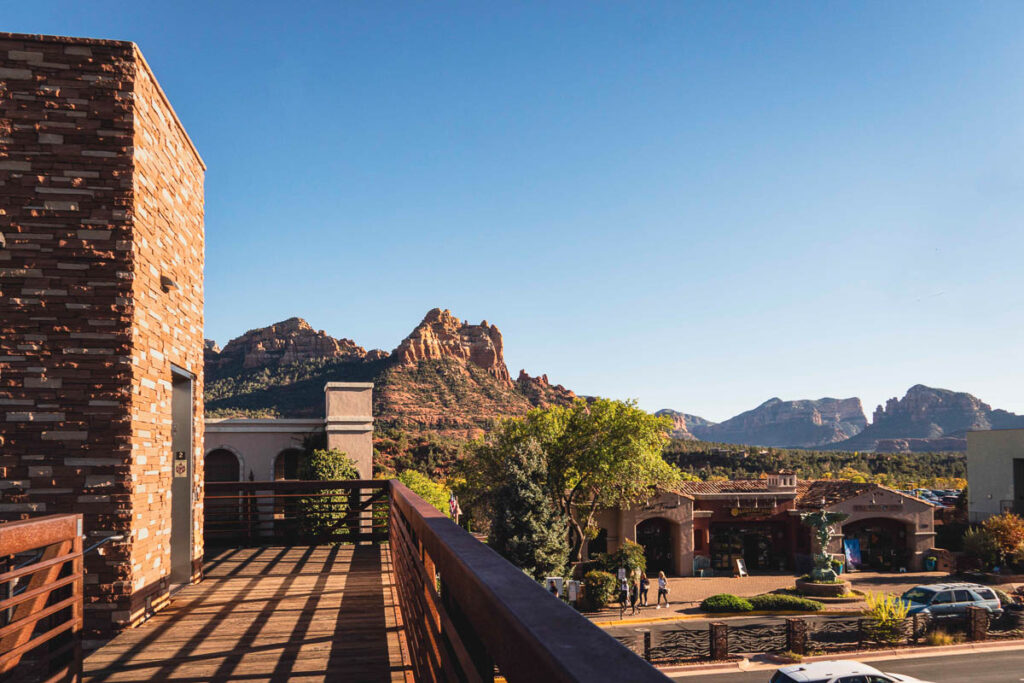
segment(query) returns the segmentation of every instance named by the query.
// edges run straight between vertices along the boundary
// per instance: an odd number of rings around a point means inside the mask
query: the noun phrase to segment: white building
[[[1000,430],[972,431],[967,434],[968,500],[969,518],[971,522],[978,522],[1007,510],[1024,515],[1024,429],[1004,429]]]

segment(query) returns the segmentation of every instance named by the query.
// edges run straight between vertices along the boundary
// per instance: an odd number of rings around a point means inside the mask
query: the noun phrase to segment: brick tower
[[[202,558],[202,519],[204,164],[136,45],[126,42],[0,33],[0,487],[0,520],[63,512],[84,513],[86,546],[110,534],[124,537],[87,556],[86,638],[101,638],[139,620],[165,602],[170,586],[196,578]]]

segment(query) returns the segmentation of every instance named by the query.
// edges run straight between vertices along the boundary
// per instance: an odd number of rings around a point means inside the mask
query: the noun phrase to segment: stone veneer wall
[[[202,447],[203,165],[137,48],[130,42],[0,34],[0,230],[7,245],[0,245],[0,513],[1,520],[58,512],[83,512],[87,544],[105,535],[125,534],[125,541],[111,543],[87,559],[86,637],[104,637],[144,616],[147,600],[155,609],[165,595],[169,559],[170,481],[170,363],[195,372],[195,490],[201,501]],[[160,275],[171,276],[180,286],[166,293],[160,289]],[[194,557],[201,558],[201,532],[195,533]],[[196,506],[194,524],[201,530],[201,509]]]

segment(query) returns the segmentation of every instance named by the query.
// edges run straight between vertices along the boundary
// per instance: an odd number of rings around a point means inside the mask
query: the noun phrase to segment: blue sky
[[[1024,4],[1011,2],[704,3],[3,2],[2,29],[137,41],[207,163],[207,335],[221,342],[247,330],[298,314],[316,327],[369,347],[393,348],[433,306],[474,322],[486,319],[502,328],[512,375],[522,367],[583,393],[636,398],[649,410],[667,406],[721,420],[770,398],[862,397],[866,410],[917,383],[969,391],[998,407],[1024,413],[1024,267]]]

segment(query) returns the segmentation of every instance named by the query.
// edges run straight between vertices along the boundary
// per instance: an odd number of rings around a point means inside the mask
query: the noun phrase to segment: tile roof
[[[823,498],[826,506],[834,505],[872,490],[882,488],[878,485],[871,483],[860,483],[846,480],[832,479],[830,480],[802,480],[797,482],[797,508],[805,509],[821,507]]]
[[[738,493],[768,493],[766,480],[762,479],[738,479],[740,480],[685,482],[681,485],[681,490],[685,493],[692,495],[698,495]]]

